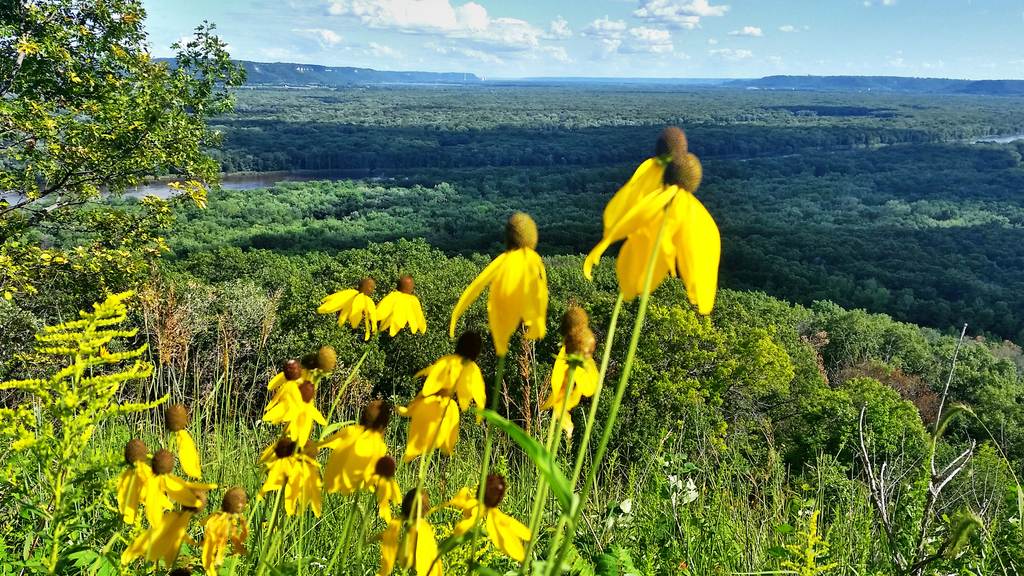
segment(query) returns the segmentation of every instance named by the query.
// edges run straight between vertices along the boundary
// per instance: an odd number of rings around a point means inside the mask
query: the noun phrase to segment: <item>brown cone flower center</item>
[[[477,332],[467,331],[460,336],[455,349],[456,354],[464,358],[475,362],[482,350],[482,338]]]
[[[147,456],[148,449],[140,439],[132,439],[125,445],[124,456],[127,463],[132,464],[136,462],[144,462]]]
[[[160,475],[167,474],[173,471],[175,459],[172,453],[165,449],[160,449],[154,454],[152,462],[152,469],[155,475]]]
[[[412,277],[408,275],[404,275],[399,278],[397,285],[397,290],[402,293],[407,294],[411,294],[413,290],[414,286],[414,281]]]
[[[535,249],[538,241],[538,233],[536,225],[532,218],[524,213],[517,213],[508,220],[505,231],[506,249],[510,251],[524,248]]]
[[[565,345],[567,354],[578,354],[587,357],[591,357],[596,348],[596,339],[592,331],[585,325],[574,328],[565,337]]]
[[[485,507],[490,508],[497,508],[503,500],[505,496],[507,487],[506,481],[501,475],[492,473],[487,476],[485,487],[484,502]]]
[[[298,360],[290,359],[285,364],[283,372],[287,380],[299,380],[302,376],[302,366]]]
[[[585,310],[579,307],[573,306],[566,311],[561,320],[559,331],[561,335],[565,338],[574,330],[580,327],[589,327],[589,318]]]
[[[335,349],[330,346],[322,346],[317,352],[317,368],[323,372],[330,372],[334,370],[337,362],[337,355]]]
[[[361,281],[358,287],[359,292],[360,292],[368,297],[372,296],[372,295],[375,290],[375,281],[370,278],[366,278]]]
[[[360,425],[367,429],[379,431],[383,431],[389,424],[392,414],[392,408],[390,404],[382,400],[376,400],[368,403],[364,408],[361,414],[360,421]]]
[[[695,192],[699,186],[702,178],[702,168],[698,159],[692,154],[686,153],[681,157],[673,159],[666,168],[663,177],[663,182],[667,185],[676,185],[691,193]]]
[[[386,455],[377,460],[375,467],[375,473],[384,478],[393,478],[397,468],[397,462],[393,457]]]
[[[165,411],[165,424],[167,429],[173,432],[179,431],[187,427],[189,414],[187,408],[181,404],[173,404]]]
[[[289,457],[293,455],[295,450],[295,443],[291,440],[287,438],[281,438],[276,443],[274,451],[277,458],[281,459]]]
[[[687,140],[683,131],[677,127],[673,126],[665,129],[658,138],[656,146],[655,156],[662,156],[667,155],[674,159],[678,158],[687,153]]]
[[[316,389],[313,383],[309,381],[305,381],[300,384],[298,388],[302,398],[303,402],[310,403],[315,397],[316,393]]]
[[[169,572],[167,576],[192,576],[192,571],[193,570],[179,567],[174,569]]]
[[[427,510],[429,510],[430,504],[429,496],[425,490],[420,490],[419,506],[417,510],[413,508],[417,502],[417,491],[415,488],[408,491],[403,498],[401,509],[402,515],[406,518],[423,518]],[[415,517],[413,514],[415,511]]]
[[[222,502],[222,510],[227,513],[233,514],[237,514],[242,512],[247,504],[247,494],[243,488],[236,486],[227,491],[224,496]]]

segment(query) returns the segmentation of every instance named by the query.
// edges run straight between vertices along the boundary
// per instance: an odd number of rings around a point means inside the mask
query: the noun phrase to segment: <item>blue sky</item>
[[[156,56],[171,56],[167,47],[204,20],[214,21],[234,57],[247,60],[365,67],[377,69],[471,72],[484,77],[562,76],[622,77],[735,78],[775,75],[887,75],[979,79],[1024,77],[1024,1],[988,0],[594,0],[142,0],[149,14],[146,23]]]

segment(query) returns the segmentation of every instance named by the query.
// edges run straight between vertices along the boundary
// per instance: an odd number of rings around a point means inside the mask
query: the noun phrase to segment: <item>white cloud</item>
[[[865,0],[863,3],[864,6],[869,7],[874,5],[891,6],[898,4],[898,0]]]
[[[763,36],[762,28],[750,26],[746,26],[741,30],[735,30],[728,33],[728,35],[733,36],[740,36],[759,37]]]
[[[789,33],[792,32],[796,32],[797,30],[794,26],[790,25],[785,25],[780,27],[779,28],[780,31]]]
[[[719,42],[716,39],[710,38],[706,42],[710,45],[715,45]]]
[[[731,7],[727,5],[711,6],[707,0],[640,0],[639,8],[633,11],[633,16],[644,19],[649,24],[657,24],[679,29],[692,29],[698,27],[701,17],[723,16]]]
[[[900,68],[905,68],[909,66],[904,62],[903,58],[899,57],[889,61],[889,66]]]
[[[619,47],[619,53],[666,53],[673,52],[674,48],[671,37],[671,33],[667,30],[650,28],[641,26],[629,30],[629,35],[624,45]]]
[[[922,62],[922,68],[927,69],[940,69],[944,68],[944,62],[941,60],[934,62]]]
[[[545,35],[544,31],[522,20],[502,17],[491,18],[484,7],[472,1],[454,8],[449,0],[333,0],[327,6],[327,14],[355,19],[368,28],[388,29],[417,34],[434,34],[450,38],[456,38],[517,49],[528,49],[539,46],[538,39]]]
[[[341,41],[342,37],[333,31],[328,29],[294,29],[291,31],[307,38],[311,38],[319,44],[320,48],[325,50],[333,47]]]
[[[621,33],[627,29],[627,24],[624,20],[613,21],[612,22],[607,15],[604,18],[595,20],[582,28],[581,33],[585,35],[589,35],[607,38],[616,38],[621,36]]]
[[[709,56],[720,58],[727,61],[739,61],[753,56],[752,52],[748,50],[714,49],[709,51]]]
[[[370,42],[370,53],[377,57],[382,57],[401,58],[405,56],[399,51],[385,45],[381,45],[375,42]]]
[[[563,46],[543,46],[540,50],[544,57],[548,58],[555,61],[568,64],[576,62],[575,60],[568,56],[567,52]]]
[[[551,21],[548,33],[546,38],[553,39],[566,39],[572,37],[572,32],[568,27],[568,22],[559,15],[557,20]]]

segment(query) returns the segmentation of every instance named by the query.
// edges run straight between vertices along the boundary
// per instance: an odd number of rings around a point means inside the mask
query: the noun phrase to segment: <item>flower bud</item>
[[[334,370],[337,362],[337,355],[335,349],[330,346],[322,346],[317,353],[317,368],[323,372],[330,372]]]
[[[363,427],[370,430],[383,431],[389,424],[392,414],[392,408],[390,404],[382,400],[376,400],[368,403],[364,408],[361,414],[360,423]]]
[[[283,372],[287,380],[299,380],[302,376],[302,367],[299,361],[290,358],[285,364]]]
[[[141,440],[137,439],[132,439],[125,445],[124,456],[127,463],[132,464],[136,462],[144,462],[147,456],[147,448]]]
[[[414,282],[413,278],[409,275],[404,275],[399,278],[397,285],[397,290],[402,293],[407,294],[411,294],[413,290],[414,286]]]
[[[288,438],[282,438],[277,441],[274,449],[275,455],[280,459],[286,458],[293,455],[295,450],[295,442],[294,442]]]
[[[388,455],[379,458],[375,466],[375,473],[384,478],[393,478],[397,468],[397,463],[395,459]]]
[[[236,486],[227,491],[224,496],[222,502],[222,510],[227,513],[234,514],[238,514],[242,512],[247,504],[247,494],[243,488]]]
[[[485,485],[484,504],[486,508],[497,508],[503,500],[505,496],[507,487],[506,481],[501,475],[492,473],[487,476]]]
[[[426,511],[429,510],[430,504],[429,496],[425,490],[420,490],[419,509],[413,510],[416,503],[417,490],[415,488],[408,491],[403,498],[401,509],[403,518],[420,518],[424,517]],[[415,517],[412,513],[415,512]]]
[[[167,474],[173,471],[175,459],[172,453],[165,449],[159,449],[154,455],[152,461],[152,469],[155,475],[160,475]]]
[[[186,427],[188,423],[188,419],[189,415],[188,410],[184,405],[177,403],[167,408],[165,415],[165,425],[168,430],[174,432],[180,431]]]
[[[683,131],[677,127],[673,126],[665,129],[658,138],[656,146],[655,156],[662,156],[667,155],[674,159],[678,158],[687,153],[687,140]]]
[[[698,159],[692,154],[686,153],[682,157],[673,159],[666,168],[663,177],[663,182],[667,185],[676,185],[691,193],[695,192],[700,184],[702,176],[702,168]]]
[[[370,298],[375,290],[375,283],[373,279],[369,278],[364,278],[360,283],[358,287],[359,292]]]
[[[479,334],[471,331],[467,331],[460,336],[455,349],[456,354],[464,358],[475,362],[482,350],[482,340]]]
[[[538,232],[535,222],[526,213],[517,213],[508,220],[505,231],[506,249],[510,251],[522,248],[526,248],[535,249],[538,241]]]

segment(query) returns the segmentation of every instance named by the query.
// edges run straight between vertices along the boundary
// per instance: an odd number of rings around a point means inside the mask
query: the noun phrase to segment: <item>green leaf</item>
[[[488,567],[482,565],[472,560],[469,564],[471,572],[475,572],[479,574],[483,574],[485,576],[504,576],[503,574],[495,570]]]
[[[784,524],[775,526],[775,531],[782,534],[792,534],[795,530],[793,526],[789,524]]]
[[[594,560],[597,576],[641,576],[639,571],[635,566],[630,555],[624,548],[618,547],[614,547],[607,553],[597,556]]]
[[[528,434],[515,424],[490,409],[477,412],[483,417],[510,436],[527,454],[535,464],[538,470],[545,478],[550,486],[564,513],[570,513],[575,499],[569,482],[555,462],[551,453],[539,442]]]
[[[788,557],[788,551],[784,548],[780,546],[772,546],[765,551],[770,556],[774,558],[784,558]]]
[[[471,539],[473,534],[473,530],[469,530],[461,535],[448,537],[438,544],[438,557],[441,557],[449,553]]]

